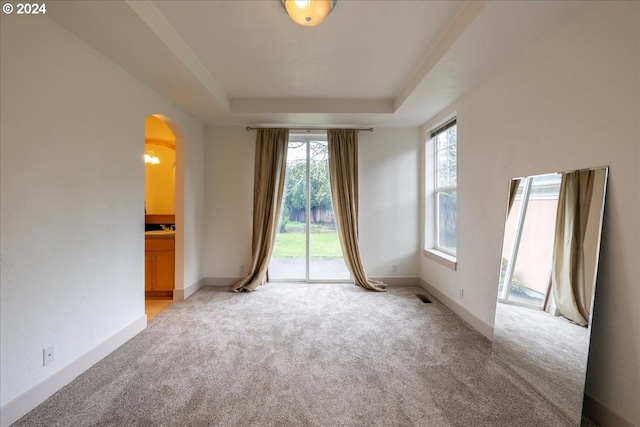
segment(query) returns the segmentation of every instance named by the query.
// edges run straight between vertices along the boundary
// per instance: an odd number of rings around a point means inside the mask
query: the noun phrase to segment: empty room
[[[640,426],[640,3],[632,1],[429,1],[425,0],[69,1],[23,2],[4,0],[0,24],[0,268],[0,426],[177,425],[258,426]]]

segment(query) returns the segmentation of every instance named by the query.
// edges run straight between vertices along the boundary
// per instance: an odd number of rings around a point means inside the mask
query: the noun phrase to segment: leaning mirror
[[[608,168],[604,167],[518,178],[510,180],[492,347],[494,352],[514,371],[568,418],[569,425],[580,426],[590,335]]]

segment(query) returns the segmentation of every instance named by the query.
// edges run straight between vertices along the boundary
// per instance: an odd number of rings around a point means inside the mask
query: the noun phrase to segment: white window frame
[[[457,117],[454,115],[426,132],[425,155],[425,212],[426,214],[424,223],[425,227],[423,251],[424,256],[434,260],[454,270],[457,270],[457,251],[453,252],[438,245],[438,226],[439,222],[438,211],[438,193],[457,189],[457,185],[444,187],[436,188],[437,164],[436,154],[437,146],[435,139],[437,135],[453,126],[457,126]],[[456,139],[456,148],[459,142]],[[456,176],[457,174],[457,163],[456,165]]]

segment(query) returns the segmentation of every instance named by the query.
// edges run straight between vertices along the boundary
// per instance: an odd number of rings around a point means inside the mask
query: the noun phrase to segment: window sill
[[[424,249],[423,254],[425,257],[435,261],[455,271],[457,270],[457,258],[443,252],[433,249]]]

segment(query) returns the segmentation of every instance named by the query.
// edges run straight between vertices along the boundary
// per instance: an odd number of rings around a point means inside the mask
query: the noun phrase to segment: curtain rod
[[[320,131],[324,130],[325,131],[330,129],[326,128],[298,128],[292,127],[294,128],[289,128],[290,130],[297,131],[305,131],[309,132],[314,131]],[[370,128],[362,128],[352,129],[350,130],[373,132],[374,130],[373,126]],[[251,127],[247,126],[245,131],[248,131],[260,129],[264,129],[266,128]]]

